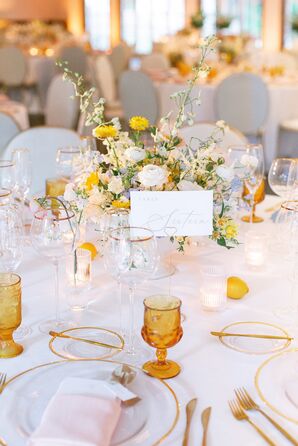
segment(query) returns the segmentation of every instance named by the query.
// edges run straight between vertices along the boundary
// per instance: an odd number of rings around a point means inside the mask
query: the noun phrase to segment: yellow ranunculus
[[[118,200],[114,200],[113,202],[112,200],[112,206],[116,208],[125,209],[130,209],[130,202],[129,200],[125,201]]]
[[[236,237],[238,232],[236,224],[233,222],[231,222],[226,228],[226,235],[227,239],[232,239]]]
[[[149,126],[150,125],[148,119],[144,117],[140,116],[133,116],[129,121],[130,128],[136,131],[145,131]]]
[[[118,133],[117,129],[112,125],[100,125],[93,129],[93,133],[92,131],[94,137],[101,139],[109,138],[109,137],[113,138],[117,137]]]
[[[93,186],[96,186],[98,184],[99,180],[99,176],[97,172],[92,172],[88,177],[86,180],[85,187],[87,191],[88,191],[92,190]]]

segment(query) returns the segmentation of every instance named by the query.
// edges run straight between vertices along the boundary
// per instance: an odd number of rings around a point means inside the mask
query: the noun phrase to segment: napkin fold
[[[105,382],[91,379],[79,378],[66,378],[60,385],[56,393],[50,401],[42,417],[40,425],[31,436],[27,444],[29,446],[109,446],[114,431],[117,425],[120,415],[121,410],[120,406],[121,402]]]

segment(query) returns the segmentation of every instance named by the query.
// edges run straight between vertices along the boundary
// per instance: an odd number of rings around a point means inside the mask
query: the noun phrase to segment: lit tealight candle
[[[217,311],[222,309],[225,307],[227,300],[227,287],[226,276],[224,272],[224,268],[219,265],[208,265],[202,267],[200,271],[200,301],[203,309],[210,311]]]
[[[245,260],[247,265],[251,268],[256,270],[261,269],[264,265],[266,260],[267,246],[267,235],[263,233],[257,233],[253,231],[248,231],[245,236],[245,247],[244,245],[245,253]]]

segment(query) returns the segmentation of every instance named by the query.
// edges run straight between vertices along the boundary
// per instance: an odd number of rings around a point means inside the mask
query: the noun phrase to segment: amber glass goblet
[[[6,358],[15,357],[24,351],[22,346],[14,342],[13,336],[13,332],[20,326],[22,317],[21,316],[21,279],[17,274],[6,272],[8,273],[0,273],[0,358]]]
[[[181,300],[175,297],[167,295],[157,295],[148,297],[144,301],[144,325],[141,332],[143,338],[147,344],[157,349],[156,354],[157,360],[146,362],[142,368],[152,376],[163,379],[171,378],[179,374],[181,370],[180,366],[175,362],[167,359],[167,348],[172,347],[178,343],[183,335],[183,331],[181,325]]]
[[[260,185],[254,195],[253,200],[252,221],[252,223],[259,223],[264,221],[262,217],[257,216],[255,213],[256,205],[261,202],[264,201],[265,197],[265,180],[263,179],[260,184]],[[243,192],[242,196],[245,201],[251,201],[246,198],[250,193],[246,186],[244,184]],[[242,221],[247,222],[251,222],[251,215],[247,215],[242,217]]]

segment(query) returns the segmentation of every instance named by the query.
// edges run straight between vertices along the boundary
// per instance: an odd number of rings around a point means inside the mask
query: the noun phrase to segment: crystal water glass
[[[268,181],[271,188],[274,193],[284,199],[288,199],[292,198],[291,196],[294,191],[295,183],[296,182],[297,168],[296,166],[297,162],[295,159],[289,158],[277,158],[272,161],[268,176]]]
[[[25,205],[25,201],[29,193],[32,179],[32,167],[30,151],[24,148],[15,149],[12,154],[12,160],[14,164],[14,194],[20,202],[21,206],[21,213],[24,218]]]
[[[68,146],[66,147],[58,148],[56,153],[56,157],[57,175],[68,181],[71,181],[73,177],[76,163],[81,153],[80,148],[75,146]]]
[[[14,165],[13,161],[9,160],[0,160],[0,189],[5,189],[11,191],[15,190],[14,189],[15,184],[14,175]]]
[[[57,206],[43,208],[36,212],[33,219],[31,229],[31,241],[33,246],[38,254],[43,256],[51,261],[55,268],[55,291],[56,313],[56,319],[44,322],[40,325],[40,329],[43,333],[47,333],[51,330],[61,331],[72,326],[71,322],[63,321],[60,317],[60,297],[59,274],[59,259],[68,255],[74,252],[79,237],[79,233],[75,214],[64,206],[57,205]]]

